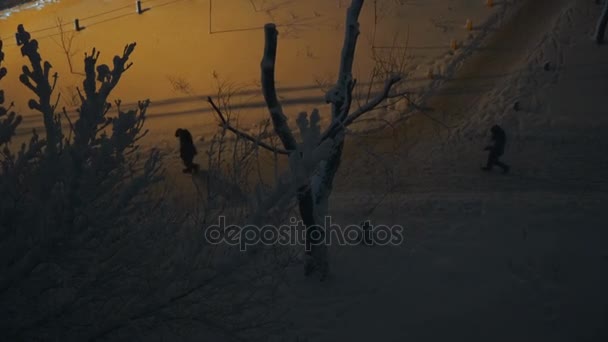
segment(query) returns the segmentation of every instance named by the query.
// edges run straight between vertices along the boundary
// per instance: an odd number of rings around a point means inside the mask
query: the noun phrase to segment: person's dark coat
[[[486,166],[481,169],[488,171],[492,170],[494,165],[499,166],[503,171],[505,173],[509,172],[510,166],[500,161],[499,158],[503,155],[505,151],[505,146],[507,141],[505,132],[499,125],[494,125],[491,129],[491,138],[493,142],[493,145],[487,146],[485,150],[489,151],[488,158]]]
[[[504,153],[504,151],[506,143],[506,134],[504,130],[499,126],[495,125],[491,128],[492,140],[494,142],[493,146],[491,146],[490,150],[498,156],[502,156]]]
[[[180,142],[180,156],[186,168],[184,172],[188,173],[198,169],[198,165],[192,162],[197,152],[196,148],[193,142],[192,136],[188,130],[180,128],[175,131],[175,137],[178,137]]]

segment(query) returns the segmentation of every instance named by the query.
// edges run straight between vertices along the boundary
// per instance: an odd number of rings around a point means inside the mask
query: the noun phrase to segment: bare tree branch
[[[81,72],[74,71],[72,62],[72,58],[76,53],[76,51],[73,51],[72,45],[75,38],[75,32],[66,32],[64,29],[65,24],[62,18],[58,17],[56,20],[56,26],[59,32],[60,38],[59,42],[52,37],[51,38],[62,50],[66,58],[70,72],[71,73],[77,75],[85,76],[85,74]]]
[[[389,79],[385,81],[385,85],[382,92],[379,94],[369,102],[360,107],[359,109],[352,113],[343,121],[333,121],[331,125],[322,135],[321,140],[334,137],[339,131],[344,129],[353,123],[360,117],[365,114],[375,109],[376,107],[390,96],[389,93],[393,86],[401,80],[401,78],[396,76]]]
[[[207,100],[217,114],[220,119],[222,123],[222,127],[232,132],[238,136],[247,140],[255,144],[272,152],[285,155],[289,155],[289,152],[283,149],[277,148],[266,143],[257,138],[246,133],[232,126],[225,117],[221,111],[209,96]]]
[[[390,91],[395,84],[401,81],[401,77],[395,76],[385,81],[385,85],[382,92],[369,102],[364,105],[354,112],[349,115],[344,121],[344,126],[347,127],[360,117],[362,115],[372,110],[389,97]]]

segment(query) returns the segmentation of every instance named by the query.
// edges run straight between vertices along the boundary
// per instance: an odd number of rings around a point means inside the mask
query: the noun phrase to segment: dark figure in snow
[[[498,160],[504,154],[504,150],[506,143],[506,134],[504,130],[498,125],[494,125],[491,129],[491,133],[492,137],[493,145],[487,146],[484,150],[489,152],[487,164],[482,170],[487,171],[492,170],[493,166],[496,165],[503,169],[504,174],[505,173],[509,172],[510,167]]]
[[[198,164],[193,163],[194,156],[198,153],[193,143],[192,136],[188,130],[179,128],[175,131],[175,137],[179,137],[180,143],[180,156],[186,168],[182,171],[185,173],[190,173],[197,172],[199,168]]]

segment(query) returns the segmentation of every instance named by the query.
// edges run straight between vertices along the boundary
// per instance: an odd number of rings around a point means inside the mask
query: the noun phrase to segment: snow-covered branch
[[[328,138],[333,138],[339,132],[345,129],[352,124],[363,115],[373,110],[390,96],[390,92],[395,84],[401,81],[401,77],[395,76],[385,81],[384,89],[374,98],[346,117],[343,121],[335,120],[332,123],[323,134],[321,140],[324,140]]]
[[[393,86],[397,83],[401,81],[401,77],[395,76],[385,81],[383,91],[370,101],[349,115],[344,121],[344,126],[347,127],[359,118],[360,116],[373,110],[390,96],[389,94]]]
[[[265,36],[265,43],[264,54],[261,63],[261,79],[262,89],[265,101],[269,110],[274,127],[276,133],[282,142],[286,150],[295,151],[297,146],[296,141],[287,123],[287,119],[283,112],[283,110],[276,93],[275,80],[275,69],[278,31],[275,24],[266,24],[264,28]]]
[[[345,36],[342,48],[340,66],[338,76],[337,84],[326,96],[326,100],[332,104],[332,118],[339,120],[345,118],[349,111],[352,98],[352,92],[355,82],[352,76],[352,70],[358,37],[360,33],[358,20],[363,4],[364,0],[353,0],[347,12],[345,27]]]

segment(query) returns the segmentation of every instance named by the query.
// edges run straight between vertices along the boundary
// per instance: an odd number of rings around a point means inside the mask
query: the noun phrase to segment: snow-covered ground
[[[311,336],[310,341],[447,341],[605,341],[608,337],[608,241],[606,204],[608,199],[608,146],[604,105],[608,81],[608,48],[595,45],[591,38],[600,7],[591,1],[534,1],[527,2],[511,19],[503,23],[442,88],[427,101],[428,114],[443,121],[441,125],[420,113],[407,127],[397,128],[397,138],[386,131],[376,136],[351,139],[348,160],[342,169],[338,193],[332,197],[333,213],[343,223],[358,223],[368,218],[377,223],[404,225],[406,242],[400,247],[344,247],[332,249],[333,279],[327,283],[297,283],[289,289],[298,335]],[[511,175],[481,173],[478,168],[484,161],[489,127],[497,122],[506,128],[510,143],[504,159],[513,166]],[[375,142],[374,147],[364,148],[356,139]],[[522,109],[514,112],[513,102],[519,101]]]
[[[15,13],[22,11],[28,10],[35,9],[41,10],[47,5],[51,3],[55,3],[60,0],[36,0],[34,1],[9,1],[7,5],[6,1],[0,8],[4,9],[0,13],[0,20],[5,20]],[[16,6],[13,6],[14,3],[22,3]]]

